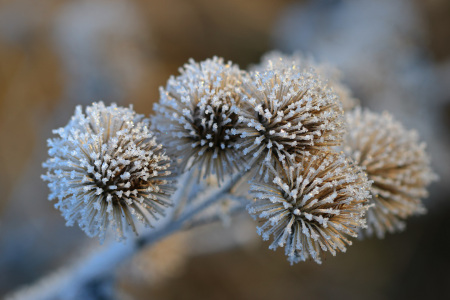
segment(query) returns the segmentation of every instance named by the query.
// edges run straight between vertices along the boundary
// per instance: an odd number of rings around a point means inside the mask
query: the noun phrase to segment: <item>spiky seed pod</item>
[[[160,133],[161,139],[168,148],[170,154],[181,160],[180,168],[184,171],[195,166],[202,170],[198,176],[205,176],[215,173],[220,181],[226,175],[242,168],[243,162],[240,151],[236,150],[234,146],[238,137],[231,135],[230,131],[235,128],[238,118],[233,108],[240,103],[240,86],[242,82],[241,76],[242,72],[238,67],[230,62],[225,64],[222,58],[215,57],[198,63],[191,60],[180,71],[181,75],[169,79],[165,88],[160,89],[161,97],[159,103],[155,104],[154,109],[157,113],[154,117],[152,123],[154,129]]]
[[[259,65],[252,66],[251,70],[261,72],[278,69],[285,70],[292,72],[296,72],[307,71],[313,69],[325,80],[327,80],[328,84],[337,95],[342,104],[344,111],[350,110],[356,106],[359,101],[353,97],[349,88],[344,84],[343,84],[340,72],[334,67],[330,65],[322,63],[318,63],[310,57],[306,57],[299,52],[296,52],[291,55],[287,55],[277,51],[274,51],[264,54]]]
[[[289,73],[278,69],[265,72],[253,72],[250,77],[245,80],[243,86],[243,97],[239,109],[239,127],[232,132],[241,138],[237,145],[249,159],[250,163],[262,176],[267,170],[264,165],[268,163],[277,168],[286,165],[294,165],[297,155],[308,155],[324,150],[341,143],[345,124],[342,107],[336,96],[316,74],[311,72]]]
[[[165,155],[162,146],[156,142],[148,127],[148,121],[129,108],[118,107],[114,104],[107,106],[100,102],[87,107],[84,114],[80,105],[76,109],[75,114],[66,126],[53,131],[60,136],[48,140],[50,158],[42,165],[49,170],[42,178],[47,181],[51,191],[49,199],[58,201],[55,205],[61,212],[70,227],[76,222],[88,236],[98,236],[102,241],[109,226],[113,228],[117,239],[124,238],[123,231],[129,226],[136,233],[133,217],[151,227],[150,216],[156,219],[164,213],[164,208],[170,205],[170,196],[173,191],[173,176],[169,157]]]
[[[364,214],[367,208],[370,184],[365,174],[342,155],[330,152],[322,152],[317,155],[304,156],[299,163],[279,172],[272,169],[273,183],[257,182],[252,185],[251,192],[255,199],[248,207],[250,214],[261,219],[265,219],[264,224],[258,228],[258,233],[267,241],[272,234],[274,242],[268,247],[274,250],[278,247],[285,247],[285,252],[291,264],[311,258],[321,264],[321,251],[329,251],[334,255],[339,251],[346,252],[346,245],[352,245],[348,237],[355,237],[358,231],[364,224]]]
[[[388,113],[379,114],[358,108],[346,114],[349,130],[344,143],[344,152],[355,160],[357,164],[363,167],[369,178],[373,182],[371,190],[373,207],[370,208],[367,214],[367,220],[368,226],[364,233],[370,236],[375,232],[379,238],[384,237],[386,231],[393,232],[402,230],[405,226],[404,220],[411,215],[425,212],[421,199],[428,195],[426,187],[437,178],[430,168],[430,160],[425,151],[426,144],[419,143],[417,132],[413,131],[408,131]]]

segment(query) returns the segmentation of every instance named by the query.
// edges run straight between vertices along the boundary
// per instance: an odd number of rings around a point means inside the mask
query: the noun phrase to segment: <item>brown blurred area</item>
[[[450,56],[450,43],[449,39],[450,23],[450,5],[449,1],[443,0],[427,0],[423,1],[417,0],[415,1],[423,14],[426,28],[429,37],[428,42],[432,53],[436,61],[446,61]]]
[[[112,42],[110,52],[118,51],[114,59],[120,59],[120,51],[132,51],[139,57],[139,78],[123,96],[124,102],[133,104],[138,112],[148,114],[152,109],[152,103],[158,99],[158,87],[164,84],[170,75],[177,73],[177,69],[191,57],[197,60],[218,55],[244,66],[257,61],[262,53],[269,49],[270,30],[279,10],[288,0],[211,1],[203,0],[142,1],[136,0],[129,3],[139,13],[141,30],[137,39],[127,41],[123,44]],[[65,77],[61,60],[52,38],[55,22],[59,13],[72,1],[40,1],[39,7],[35,12],[31,1],[2,1],[0,8],[3,12],[2,17],[21,18],[10,24],[0,23],[4,26],[15,26],[20,28],[8,28],[15,36],[0,40],[0,139],[2,143],[0,158],[2,169],[0,182],[2,193],[0,205],[4,205],[12,188],[17,182],[32,153],[39,119],[49,117],[56,104],[64,97]],[[80,103],[88,101],[97,101],[101,99],[80,99]]]
[[[101,29],[106,38],[98,42],[100,62],[98,67],[108,80],[107,84],[101,83],[106,89],[88,86],[89,92],[78,92],[78,88],[85,88],[91,81],[77,85],[72,84],[90,72],[89,66],[79,70],[77,63],[68,62],[74,46],[70,41],[71,26],[78,27],[93,21],[80,19],[80,24],[67,23],[63,17],[86,14],[86,10],[77,11],[77,6],[88,5],[88,1],[71,1],[41,0],[38,4],[30,0],[0,1],[0,216],[11,203],[15,191],[29,188],[29,183],[22,181],[36,159],[44,159],[45,141],[50,135],[50,129],[65,125],[68,119],[59,116],[70,116],[75,105],[101,100],[106,102],[115,101],[122,105],[132,104],[137,112],[148,115],[159,96],[158,88],[190,58],[201,60],[216,55],[239,64],[243,68],[257,62],[262,54],[276,46],[271,43],[274,25],[283,9],[295,0],[239,0],[217,1],[205,0],[93,1],[108,6],[115,2],[125,7],[127,18],[115,20],[117,26],[109,27],[109,19]],[[280,250],[275,253],[267,249],[267,243],[230,251],[193,257],[187,261],[183,272],[157,286],[133,283],[123,278],[118,287],[124,295],[124,299],[276,299],[289,297],[293,299],[413,299],[429,295],[439,297],[441,292],[450,282],[450,277],[436,277],[436,282],[421,282],[414,274],[434,267],[437,275],[445,271],[443,266],[449,266],[448,256],[427,234],[427,229],[450,241],[446,219],[449,213],[435,215],[433,222],[413,220],[405,234],[391,236],[384,240],[369,240],[351,247],[348,254],[327,258],[322,267],[309,262],[291,268]],[[435,63],[450,60],[450,0],[414,0],[424,20],[427,46]],[[34,201],[45,199],[47,191],[40,178],[32,178],[40,188]],[[38,275],[21,280],[18,276],[15,285],[31,282]],[[48,212],[54,209],[47,200],[33,205],[48,206]],[[129,20],[133,21],[130,29],[123,29]],[[407,249],[409,244],[420,245],[417,249]],[[408,285],[415,285],[414,293],[406,289]],[[428,266],[426,256],[435,256]],[[4,286],[0,291],[0,296],[9,290]],[[446,264],[440,265],[437,259],[447,260]],[[327,288],[327,282],[331,283],[332,289]],[[111,93],[110,86],[118,90]],[[39,271],[49,269],[42,266]],[[56,226],[64,226],[62,221]]]
[[[49,42],[44,28],[36,28],[30,41],[23,45],[11,44],[0,40],[0,138],[1,142],[0,159],[2,170],[0,177],[2,195],[0,205],[4,205],[12,187],[20,177],[21,173],[29,159],[34,147],[37,132],[35,126],[39,114],[48,114],[62,95],[62,81],[59,63]]]

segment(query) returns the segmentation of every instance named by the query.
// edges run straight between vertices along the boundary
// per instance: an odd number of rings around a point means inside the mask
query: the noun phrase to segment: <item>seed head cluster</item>
[[[60,136],[48,140],[50,158],[42,165],[49,170],[42,178],[47,181],[51,191],[49,199],[58,201],[55,205],[62,213],[69,226],[77,223],[88,236],[98,236],[102,241],[109,226],[113,228],[117,239],[124,239],[124,230],[130,227],[137,233],[133,218],[135,218],[147,225],[151,225],[150,219],[163,215],[163,209],[170,205],[170,196],[173,190],[171,160],[164,153],[163,147],[156,142],[148,127],[148,122],[142,115],[138,115],[130,108],[117,107],[116,105],[106,106],[101,102],[88,106],[83,114],[81,107],[77,107],[75,114],[66,126],[53,132]]]
[[[242,168],[243,164],[241,151],[234,149],[238,137],[231,134],[238,121],[238,116],[234,109],[240,102],[240,86],[242,82],[242,71],[230,62],[225,64],[223,59],[215,57],[198,63],[192,60],[181,69],[179,76],[170,78],[165,88],[161,88],[160,92],[161,96],[159,103],[155,104],[154,109],[157,113],[153,118],[153,128],[158,132],[162,142],[166,145],[170,155],[179,159],[181,170],[187,170],[193,167],[197,167],[202,171],[198,174],[205,176],[216,173],[218,179],[222,179],[226,174],[230,174]]]
[[[356,237],[359,228],[365,224],[364,215],[367,209],[368,189],[370,184],[366,176],[362,171],[341,155],[323,152],[317,155],[303,157],[302,161],[278,173],[272,168],[273,182],[267,183],[263,181],[255,182],[250,189],[255,199],[248,207],[250,213],[264,222],[262,226],[258,228],[258,233],[266,240],[273,235],[273,241],[269,248],[274,250],[279,247],[285,247],[285,252],[291,264],[311,258],[321,264],[321,252],[328,251],[334,255],[339,251],[346,252],[346,245],[351,245],[350,237]]]
[[[225,198],[242,200],[242,188],[253,196],[247,207],[250,214],[262,224],[257,231],[266,240],[274,238],[269,248],[285,247],[285,253],[291,264],[310,259],[321,264],[323,252],[345,252],[352,238],[360,234],[384,236],[386,231],[392,232],[403,228],[406,217],[425,211],[421,199],[427,196],[427,186],[437,177],[431,170],[424,143],[419,143],[416,132],[406,130],[387,113],[380,115],[358,108],[350,110],[356,102],[335,71],[297,53],[291,56],[273,52],[265,56],[260,64],[247,73],[236,65],[216,57],[199,62],[191,60],[180,69],[180,75],[170,77],[165,87],[160,87],[160,101],[154,105],[155,114],[150,121],[129,108],[94,103],[83,112],[79,106],[68,125],[53,132],[59,136],[48,141],[50,158],[43,164],[48,171],[43,177],[51,190],[50,199],[55,201],[69,225],[77,224],[90,236],[98,236],[103,241],[108,228],[113,228],[118,239],[123,239],[125,231],[130,228],[137,234],[134,218],[149,226],[172,204],[171,196],[176,175],[194,168],[192,180],[203,179],[202,184],[193,184],[192,190],[186,189],[188,195],[219,195],[216,203]],[[232,178],[218,193],[200,190],[206,185],[220,188],[222,181]],[[182,204],[177,210],[197,211],[189,208],[195,200],[173,202]],[[207,208],[212,202],[206,200],[196,208]]]
[[[417,132],[413,131],[408,131],[388,113],[379,114],[358,108],[351,112],[347,113],[347,119],[349,131],[345,138],[343,149],[348,156],[353,158],[357,164],[363,167],[369,178],[373,183],[370,191],[372,196],[371,201],[373,205],[367,213],[367,228],[364,233],[370,237],[374,232],[380,238],[384,237],[385,233],[399,231],[404,229],[404,220],[412,215],[424,213],[425,209],[421,200],[428,195],[427,186],[437,178],[430,168],[430,161],[425,151],[425,144],[419,142]]]

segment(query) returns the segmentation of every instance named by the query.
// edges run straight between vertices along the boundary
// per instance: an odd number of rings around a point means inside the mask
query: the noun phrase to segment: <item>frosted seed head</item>
[[[120,240],[124,238],[124,231],[130,228],[137,233],[134,224],[134,218],[149,224],[151,218],[143,217],[151,211],[162,212],[164,207],[170,206],[170,196],[173,190],[173,169],[170,158],[165,155],[162,146],[157,143],[148,128],[148,121],[133,111],[132,107],[126,108],[114,105],[105,106],[101,101],[85,108],[85,114],[79,106],[74,115],[66,126],[57,130],[58,137],[49,141],[51,157],[43,164],[48,171],[43,179],[47,181],[51,192],[50,199],[54,199],[53,195],[58,195],[55,206],[60,209],[68,224],[77,224],[90,236],[98,236],[102,241],[107,230],[112,228],[116,238]],[[151,190],[159,191],[156,193],[144,193]],[[145,206],[141,204],[144,200]]]
[[[189,61],[180,71],[180,75],[172,78],[168,81],[166,87],[161,89],[161,97],[159,103],[155,105],[155,111],[159,112],[153,117],[152,128],[157,132],[160,139],[167,148],[170,154],[181,159],[180,167],[184,171],[194,167],[201,169],[198,176],[206,176],[215,173],[220,181],[227,175],[241,169],[245,166],[245,162],[242,158],[241,151],[237,151],[239,136],[233,134],[236,130],[239,118],[235,108],[240,105],[241,98],[240,89],[243,73],[238,67],[230,62],[225,63],[223,59],[215,57],[201,62]],[[176,111],[184,112],[182,116],[176,117],[172,114]]]
[[[262,73],[271,70],[284,70],[300,77],[302,72],[308,72],[315,71],[322,79],[326,81],[328,85],[337,95],[342,104],[344,110],[349,111],[359,103],[357,99],[353,97],[349,88],[342,83],[340,71],[330,65],[322,63],[318,63],[311,57],[307,57],[299,52],[289,55],[284,54],[278,51],[273,51],[265,54],[262,58],[260,64],[251,67],[249,70]]]
[[[320,151],[326,151],[332,147],[341,144],[345,127],[345,123],[341,103],[337,100],[337,96],[317,74],[311,71],[304,71],[297,73],[289,72],[283,69],[273,68],[268,70],[250,73],[249,79],[242,87],[243,99],[253,99],[253,101],[242,101],[238,109],[242,121],[240,125],[241,143],[247,148],[254,144],[248,154],[259,159],[249,159],[257,169],[255,173],[265,173],[258,169],[264,169],[266,165],[263,161],[268,161],[273,167],[278,168],[285,164],[293,164],[293,157],[313,154]]]
[[[365,213],[368,208],[368,204],[370,183],[364,173],[349,160],[342,155],[331,152],[323,152],[303,158],[289,168],[277,170],[272,168],[270,172],[272,179],[270,183],[258,179],[252,183],[251,192],[256,201],[248,205],[248,211],[252,216],[263,220],[264,224],[260,227],[259,234],[266,238],[273,237],[272,250],[283,245],[286,249],[286,254],[292,263],[308,259],[310,257],[320,264],[322,252],[329,251],[334,254],[338,251],[345,252],[345,244],[350,245],[349,237],[353,237],[365,223]]]
[[[429,157],[425,151],[425,145],[420,143],[416,132],[407,130],[388,113],[379,114],[358,108],[346,114],[349,131],[345,136],[343,150],[345,154],[354,159],[356,164],[362,167],[367,174],[369,179],[373,182],[371,190],[371,205],[367,218],[367,228],[361,232],[369,236],[375,234],[380,238],[384,237],[386,232],[395,232],[403,230],[405,226],[404,221],[409,217],[415,214],[420,214],[425,211],[421,200],[428,196],[427,186],[438,177],[431,169]]]

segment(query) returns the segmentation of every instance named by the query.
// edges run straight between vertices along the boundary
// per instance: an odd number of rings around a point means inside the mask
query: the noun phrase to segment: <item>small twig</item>
[[[172,220],[175,220],[178,216],[180,212],[180,210],[184,207],[185,201],[184,201],[187,188],[189,186],[188,181],[189,183],[191,176],[192,178],[192,171],[182,174],[180,177],[177,184],[177,189],[172,197],[172,202],[174,203],[175,207],[175,208],[172,215]]]
[[[226,194],[228,194],[238,181],[242,178],[243,174],[242,172],[234,175],[223,185],[216,189],[210,189],[209,194],[208,192],[203,195],[202,199],[198,201],[200,204],[184,213],[180,218],[180,220],[185,220],[189,219],[194,216],[199,212],[204,210],[217,200],[222,198]]]
[[[227,195],[227,198],[233,201],[239,202],[241,204],[245,207],[246,206],[250,203],[251,200],[249,198],[242,196],[236,196],[232,194],[228,194],[230,195]]]
[[[184,226],[184,229],[187,230],[191,229],[208,224],[214,223],[220,221],[222,218],[222,216],[216,214],[216,215],[209,216],[190,222]],[[232,217],[236,215],[245,211],[244,206],[236,206],[229,210],[227,213],[230,217]]]
[[[195,207],[189,210],[183,214],[176,220],[168,224],[165,229],[168,233],[164,232],[165,236],[176,231],[181,229],[185,223],[217,201],[223,198],[223,196],[229,193],[234,186],[242,177],[243,173],[238,173],[233,176],[222,186],[216,189],[211,192],[204,194],[199,204]],[[155,238],[154,234],[149,234],[148,236],[144,236],[138,239],[137,244],[142,247],[149,244],[153,243]]]

